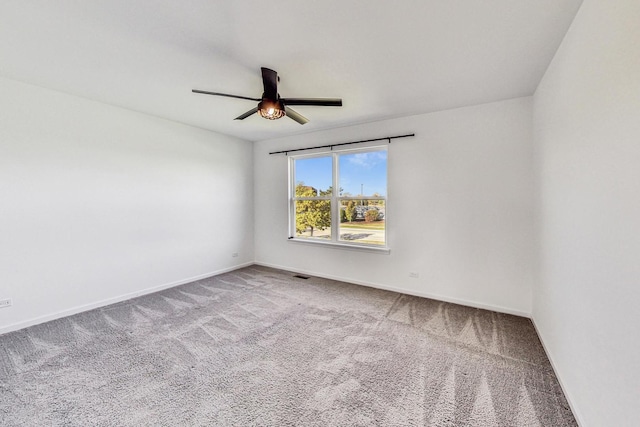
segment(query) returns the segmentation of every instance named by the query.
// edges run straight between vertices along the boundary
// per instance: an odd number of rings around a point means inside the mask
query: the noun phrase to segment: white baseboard
[[[249,266],[255,264],[252,262],[247,262],[242,264],[226,268],[184,279],[160,285],[110,298],[92,303],[79,306],[69,309],[23,321],[0,327],[0,335],[46,322],[69,316],[79,313],[102,307],[130,299],[195,281],[207,278]]]
[[[424,292],[420,292],[378,283],[360,281],[351,278],[328,275],[320,272],[306,270],[302,270],[297,268],[261,262],[256,261],[254,264],[313,276],[350,283],[410,295],[426,298],[482,309],[508,314],[514,315],[522,317],[531,318],[531,313],[499,306],[490,305],[462,299],[453,298],[436,294]]]
[[[531,320],[535,330],[539,338],[548,359],[550,363],[558,381],[566,399],[579,427],[585,425],[581,420],[580,415],[578,411],[576,406],[572,402],[571,396],[560,375],[552,356],[544,342],[543,337],[538,328],[536,324],[535,320],[533,316],[531,316]]]
[[[462,299],[453,298],[436,294],[409,290],[384,284],[362,281],[346,277],[333,276],[314,271],[300,269],[292,267],[261,262],[247,262],[239,265],[168,283],[88,304],[0,327],[0,335],[38,324],[98,308],[162,290],[214,276],[252,265],[258,265],[300,273],[380,289],[462,305],[530,318],[530,313],[498,306],[490,305]]]

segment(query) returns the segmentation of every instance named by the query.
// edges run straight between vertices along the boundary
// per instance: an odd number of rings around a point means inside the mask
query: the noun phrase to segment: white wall
[[[0,309],[0,333],[159,287],[214,273],[253,261],[253,172],[251,143],[114,107],[0,78],[0,299],[13,298],[13,307]],[[230,256],[233,252],[239,252],[237,259]]]
[[[514,313],[528,315],[531,309],[531,289],[533,277],[534,229],[532,199],[533,187],[531,118],[531,97],[512,100],[355,126],[254,143],[255,227],[256,262],[364,284]],[[315,246],[287,241],[287,158],[283,155],[269,155],[268,151],[313,145],[344,142],[414,132],[417,137],[393,141],[389,148],[388,238],[392,252],[388,255]],[[408,278],[409,271],[419,272],[420,279]]]
[[[640,331],[640,108],[640,3],[636,0],[620,0],[613,2],[585,0],[534,97],[534,130],[536,150],[536,168],[539,172],[540,282],[534,289],[533,318],[562,383],[582,426],[637,426],[640,421]]]

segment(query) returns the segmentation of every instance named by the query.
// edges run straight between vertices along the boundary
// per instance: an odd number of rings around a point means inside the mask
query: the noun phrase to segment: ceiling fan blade
[[[337,107],[342,106],[342,99],[338,98],[284,98],[280,100],[286,105],[305,106],[335,106]]]
[[[263,97],[268,99],[275,100],[278,98],[278,90],[277,92],[278,79],[277,72],[267,68],[263,67],[261,68],[264,90]]]
[[[211,95],[228,97],[256,101],[261,101],[261,99],[241,96],[222,93],[212,92],[193,89],[192,92],[195,93]]]
[[[248,117],[252,115],[258,111],[258,108],[256,107],[235,118],[235,120],[243,120]]]
[[[305,117],[298,113],[292,109],[286,106],[285,107],[285,112],[287,117],[289,117],[295,121],[302,125],[306,124],[309,120]]]

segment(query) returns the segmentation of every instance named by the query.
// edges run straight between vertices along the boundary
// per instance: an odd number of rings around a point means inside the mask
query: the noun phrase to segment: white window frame
[[[386,196],[340,196],[339,191],[339,155],[363,152],[388,151],[387,145],[377,145],[359,148],[326,151],[309,154],[289,155],[289,185],[288,194],[289,216],[289,241],[314,245],[324,245],[347,249],[352,249],[386,253],[390,253],[389,242],[388,199],[389,201],[388,180],[389,168],[387,155],[386,181],[387,183]],[[385,245],[366,244],[339,240],[340,218],[340,208],[342,200],[385,200]],[[295,190],[295,160],[317,157],[332,157],[332,196],[304,197],[295,197]],[[331,237],[330,241],[317,239],[296,237],[295,205],[297,200],[329,200],[331,204]]]

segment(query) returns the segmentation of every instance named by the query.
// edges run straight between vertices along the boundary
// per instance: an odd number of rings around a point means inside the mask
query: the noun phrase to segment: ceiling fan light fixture
[[[260,116],[266,119],[273,120],[280,119],[286,115],[284,107],[280,101],[275,101],[267,99],[263,99],[258,106],[258,112]]]

